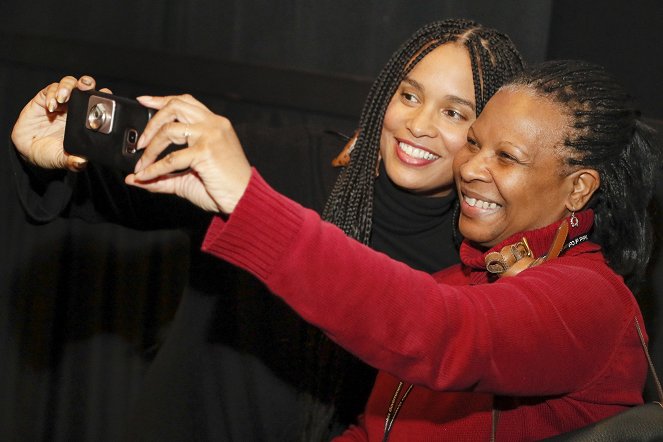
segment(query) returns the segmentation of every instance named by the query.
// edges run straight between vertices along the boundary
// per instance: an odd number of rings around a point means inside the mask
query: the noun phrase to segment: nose
[[[474,152],[468,145],[459,152],[456,155],[456,160],[457,162],[459,175],[462,180],[467,182],[474,181],[490,181],[489,159],[487,154],[479,150]]]
[[[437,133],[437,129],[434,123],[435,115],[434,111],[422,105],[421,107],[414,109],[406,124],[409,131],[416,137],[435,137]]]

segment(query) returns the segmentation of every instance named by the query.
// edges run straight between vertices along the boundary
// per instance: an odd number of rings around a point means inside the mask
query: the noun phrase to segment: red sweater
[[[361,420],[337,440],[382,440],[385,418],[399,379],[415,384],[393,426],[390,441],[488,440],[491,434],[493,397],[500,408],[497,429],[497,440],[534,440],[571,430],[616,413],[642,401],[641,393],[648,368],[634,325],[634,316],[643,323],[636,301],[620,277],[607,266],[598,245],[583,241],[555,260],[489,284],[484,266],[484,253],[464,243],[461,250],[462,264],[433,275],[416,271],[347,237],[339,228],[321,220],[317,214],[274,192],[255,171],[246,193],[227,222],[217,217],[211,224],[202,249],[250,271],[308,321],[324,330],[330,337],[368,363],[381,370]],[[547,252],[558,223],[525,234],[536,257]],[[591,229],[593,215],[589,211],[579,214],[580,226],[571,230],[569,238],[581,237]],[[521,233],[496,246],[493,250],[520,239]]]

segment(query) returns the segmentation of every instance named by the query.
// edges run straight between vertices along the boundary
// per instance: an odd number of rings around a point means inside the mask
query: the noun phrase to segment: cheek
[[[445,128],[441,128],[439,132],[443,134],[445,145],[449,152],[453,155],[457,153],[466,145],[467,141],[467,136],[470,125],[469,121],[467,124],[451,127]]]
[[[531,198],[537,198],[538,193],[531,187],[527,185],[528,181],[520,174],[512,169],[497,171],[493,170],[493,177],[498,192],[509,206],[514,208],[518,208],[522,205],[528,206]]]
[[[537,179],[529,174],[513,173],[509,174],[505,173],[499,183],[499,190],[506,203],[506,220],[511,226],[508,233],[511,234],[524,230],[529,230],[550,224],[546,221],[548,215],[552,212],[548,201],[555,192],[554,189],[539,185]]]
[[[388,107],[385,113],[383,121],[381,137],[380,148],[381,153],[383,156],[386,154],[385,150],[387,145],[395,134],[398,127],[399,116],[397,111],[392,101]]]
[[[459,182],[461,168],[468,160],[470,156],[469,150],[463,146],[455,153],[452,165],[452,169],[455,182]]]
[[[399,103],[395,102],[394,98],[392,98],[385,112],[383,120],[383,131],[392,131],[398,128],[401,119],[402,119],[398,108]]]

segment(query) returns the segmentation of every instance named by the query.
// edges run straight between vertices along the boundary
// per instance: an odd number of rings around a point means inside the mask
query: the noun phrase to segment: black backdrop
[[[575,57],[588,59],[608,65],[632,91],[653,123],[663,119],[663,91],[657,83],[663,73],[663,38],[656,26],[663,8],[656,0],[638,2],[549,0],[418,1],[390,0],[363,2],[336,0],[274,2],[262,0],[223,1],[125,0],[109,2],[2,1],[0,11],[0,139],[6,139],[22,104],[45,84],[65,74],[90,73],[122,95],[191,91],[215,110],[227,114],[236,122],[258,122],[270,125],[319,124],[343,131],[353,127],[372,77],[399,43],[420,25],[431,20],[455,16],[469,17],[508,32],[531,63],[549,58]],[[4,153],[0,162],[0,232],[3,248],[0,273],[0,440],[119,440],[126,429],[126,420],[158,344],[165,338],[186,279],[189,238],[178,230],[140,232],[111,224],[89,224],[79,220],[59,219],[44,226],[27,222],[18,204]],[[652,333],[657,334],[656,312],[662,307],[655,296],[643,301]],[[661,293],[663,284],[657,272],[652,270],[651,293]],[[663,368],[663,350],[656,350],[656,364]]]

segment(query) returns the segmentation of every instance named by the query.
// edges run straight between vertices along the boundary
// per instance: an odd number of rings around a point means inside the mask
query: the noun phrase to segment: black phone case
[[[99,164],[119,170],[125,173],[132,173],[136,163],[142,154],[142,150],[135,150],[135,142],[143,131],[147,123],[155,111],[142,106],[137,100],[96,91],[82,91],[74,88],[69,100],[64,139],[64,149],[67,153],[82,157],[95,164]],[[113,114],[112,128],[109,133],[102,133],[86,127],[89,109],[88,103],[91,96],[98,96],[107,98],[115,102],[115,108]],[[175,150],[180,149],[186,146],[173,144],[160,154],[160,158]],[[128,142],[128,133],[133,130],[135,137],[133,145]]]
[[[130,152],[125,145],[125,139],[128,129],[135,129],[139,136],[152,115],[150,110],[141,105],[137,101],[96,91],[82,91],[74,89],[69,100],[64,140],[64,150],[68,153],[82,157],[93,163],[98,163],[128,173],[132,172],[141,152]],[[115,109],[113,115],[113,126],[110,133],[102,133],[86,127],[89,97],[94,95],[109,98],[115,102]]]

